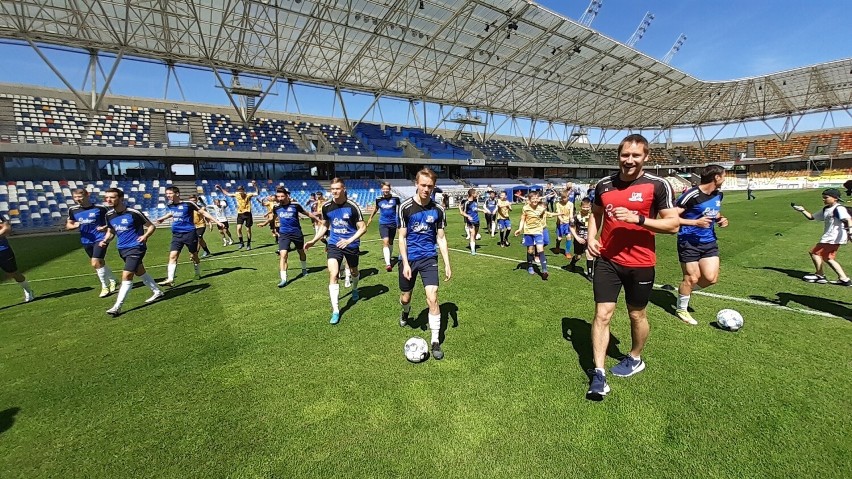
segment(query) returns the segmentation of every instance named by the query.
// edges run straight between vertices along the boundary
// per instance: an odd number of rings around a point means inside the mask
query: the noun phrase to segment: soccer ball
[[[429,351],[427,342],[422,337],[412,337],[406,341],[403,350],[404,354],[407,360],[413,363],[419,363],[429,359]]]
[[[740,313],[732,309],[722,309],[717,314],[717,324],[724,329],[731,331],[736,331],[742,328],[744,323],[744,320]]]

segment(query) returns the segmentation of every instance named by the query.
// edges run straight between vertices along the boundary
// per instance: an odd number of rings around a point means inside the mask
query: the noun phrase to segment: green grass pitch
[[[163,301],[142,307],[150,292],[138,283],[117,320],[104,315],[115,299],[97,299],[100,288],[75,235],[12,238],[13,248],[39,299],[23,305],[21,289],[7,281],[0,288],[0,478],[175,477],[179,478],[404,477],[848,477],[852,467],[852,288],[804,283],[799,277],[813,269],[806,252],[822,234],[822,222],[809,222],[788,206],[793,200],[813,211],[822,206],[818,191],[758,192],[758,201],[745,202],[745,193],[729,193],[722,204],[731,227],[719,231],[722,265],[721,282],[691,301],[699,327],[684,325],[673,316],[674,293],[655,289],[648,311],[652,329],[645,355],[647,371],[630,378],[610,378],[611,394],[602,402],[586,401],[586,368],[591,366],[590,325],[593,309],[591,285],[578,274],[560,270],[566,259],[549,253],[551,276],[547,282],[516,267],[526,258],[518,238],[506,249],[484,234],[478,257],[467,253],[459,214],[452,209],[448,230],[454,279],[441,285],[439,295],[446,324],[445,360],[415,365],[405,362],[401,345],[413,334],[428,338],[428,330],[399,328],[397,272],[385,273],[375,224],[363,243],[361,301],[348,306],[349,289],[341,288],[342,323],[331,327],[324,254],[320,248],[309,251],[310,276],[298,277],[298,257],[291,257],[290,285],[278,290],[277,261],[268,230],[255,230],[255,249],[247,252],[222,247],[215,230],[206,234],[215,256],[203,261],[203,280],[192,280],[192,266],[180,264],[177,284]],[[657,284],[676,284],[681,277],[672,236],[658,236]],[[152,237],[145,261],[156,279],[164,277],[170,233],[162,228]],[[709,326],[721,308],[737,308],[745,318],[745,329],[732,334]],[[622,300],[613,319],[614,352],[630,349],[629,325]],[[411,313],[425,326],[425,299],[418,284]],[[852,273],[852,245],[840,251],[839,261]],[[107,262],[121,269],[113,247]]]

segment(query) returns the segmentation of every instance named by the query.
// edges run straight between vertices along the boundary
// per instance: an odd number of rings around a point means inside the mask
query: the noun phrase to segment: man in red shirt
[[[630,376],[644,370],[645,364],[640,357],[649,333],[646,309],[654,283],[656,258],[654,233],[675,234],[679,229],[679,216],[674,204],[674,196],[671,186],[662,178],[642,171],[649,154],[649,143],[642,135],[632,134],[623,139],[618,148],[620,171],[601,180],[595,187],[594,203],[588,229],[588,251],[597,258],[594,269],[593,285],[596,307],[591,334],[595,367],[587,396],[591,399],[601,400],[611,390],[606,382],[604,366],[610,335],[610,323],[620,291],[624,287],[627,307],[631,323],[632,346],[629,354],[610,370],[616,376]],[[599,240],[596,234],[602,230]]]

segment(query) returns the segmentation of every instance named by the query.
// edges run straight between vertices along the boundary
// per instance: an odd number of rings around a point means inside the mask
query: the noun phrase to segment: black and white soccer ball
[[[429,358],[429,345],[422,337],[411,337],[406,342],[403,349],[404,354],[407,360],[413,363],[419,363],[425,361]]]
[[[744,324],[744,320],[741,314],[735,310],[731,309],[723,309],[718,312],[716,317],[718,325],[725,330],[736,331],[742,328]]]

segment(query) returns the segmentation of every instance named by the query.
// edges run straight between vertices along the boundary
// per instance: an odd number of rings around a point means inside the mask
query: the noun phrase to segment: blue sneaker
[[[287,280],[282,280],[278,283],[277,287],[280,288],[282,288],[286,286],[287,282]]]
[[[352,292],[351,296],[351,300],[354,301],[358,301],[360,298],[358,289],[354,289]]]
[[[334,312],[331,317],[330,322],[330,324],[335,325],[339,323],[340,317],[340,313],[338,312]]]
[[[645,369],[645,363],[641,359],[636,359],[628,354],[615,366],[610,370],[613,375],[621,377],[628,377],[640,372]]]
[[[528,268],[528,272],[530,275],[534,275],[535,273],[533,266]]]
[[[604,373],[595,370],[591,378],[590,385],[587,395],[590,399],[601,400],[610,392],[610,388],[607,383]]]

